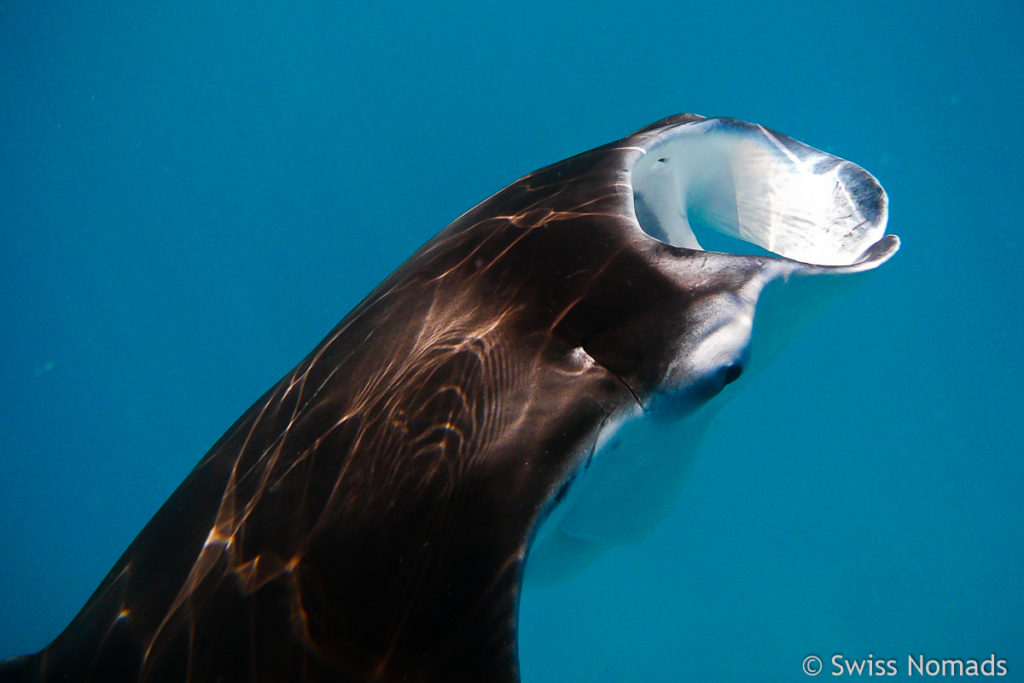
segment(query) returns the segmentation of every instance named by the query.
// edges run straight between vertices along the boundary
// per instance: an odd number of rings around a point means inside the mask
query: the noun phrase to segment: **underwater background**
[[[817,654],[830,678],[833,654],[850,661],[895,658],[904,677],[907,657],[1005,659],[1006,680],[1024,680],[1024,463],[1021,458],[1024,334],[1024,171],[1024,6],[1017,2],[699,3],[583,2],[450,3],[0,2],[0,658],[40,649],[63,629],[147,520],[229,425],[413,250],[465,210],[529,171],[623,136],[664,116],[684,111],[752,120],[860,164],[879,178],[890,197],[890,229],[904,240],[895,258],[794,337],[789,347],[722,409],[671,517],[643,543],[619,549],[564,586],[527,589],[520,604],[523,681],[803,680],[803,658]]]

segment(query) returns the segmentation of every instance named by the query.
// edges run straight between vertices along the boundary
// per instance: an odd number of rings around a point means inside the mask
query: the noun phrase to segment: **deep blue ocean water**
[[[565,586],[526,591],[520,608],[524,681],[801,680],[805,655],[848,659],[926,657],[1004,658],[1011,680],[1024,680],[1024,468],[1021,455],[1024,360],[1024,222],[1021,218],[1024,90],[1024,10],[1018,2],[585,3],[241,3],[5,2],[0,14],[0,657],[40,649],[66,625],[141,527],[224,430],[408,254],[466,209],[528,171],[619,137],[666,115],[687,111],[753,120],[861,164],[879,178],[891,197],[890,230],[903,238],[902,251],[863,285],[801,332],[779,358],[723,409],[673,515],[643,544],[620,549]]]

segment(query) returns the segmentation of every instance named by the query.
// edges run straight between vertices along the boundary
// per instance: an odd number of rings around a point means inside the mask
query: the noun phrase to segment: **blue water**
[[[0,7],[0,523],[0,657],[37,650],[64,627],[148,518],[231,422],[314,345],[364,294],[424,241],[467,208],[532,169],[616,138],[664,116],[684,110],[753,120],[857,162],[876,174],[891,196],[890,230],[903,237],[903,250],[871,280],[812,324],[723,410],[673,515],[645,543],[616,552],[564,587],[527,591],[521,607],[524,681],[802,680],[805,655],[850,659],[917,656],[1006,659],[1010,679],[1024,680],[1024,465],[1021,454],[1024,221],[1021,217],[1024,8],[1018,3],[764,3],[588,2],[566,3],[302,3],[3,3]]]

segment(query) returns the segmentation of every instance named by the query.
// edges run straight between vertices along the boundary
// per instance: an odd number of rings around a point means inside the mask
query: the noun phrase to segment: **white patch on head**
[[[647,233],[680,248],[703,249],[702,241],[714,240],[714,232],[740,240],[793,260],[819,265],[850,265],[884,235],[887,219],[887,197],[874,177],[858,166],[758,126],[728,119],[710,119],[670,128],[647,151],[632,170],[635,208],[641,225]]]
[[[708,380],[717,373],[733,365],[743,365],[747,355],[754,319],[756,300],[762,286],[760,279],[753,279],[741,290],[721,292],[693,305],[688,312],[689,332],[684,340],[685,346],[677,349],[674,363],[670,365],[662,384],[663,390],[670,395]]]

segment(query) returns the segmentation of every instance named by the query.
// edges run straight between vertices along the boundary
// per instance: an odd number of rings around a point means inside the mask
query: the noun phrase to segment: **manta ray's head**
[[[627,324],[608,328],[590,338],[588,351],[619,365],[623,347],[636,349],[645,359],[632,368],[618,367],[625,382],[633,382],[645,408],[687,413],[698,408],[739,377],[751,359],[751,336],[757,328],[756,361],[772,355],[800,320],[805,318],[847,278],[837,277],[876,268],[898,250],[898,238],[885,235],[888,202],[885,192],[875,178],[859,166],[757,125],[731,119],[708,119],[687,115],[653,125],[626,139],[639,149],[628,167],[634,223],[642,233],[631,244],[672,285],[663,305],[643,307],[643,316],[631,316]],[[648,376],[635,376],[642,366]]]
[[[569,574],[611,545],[637,540],[670,510],[695,454],[705,425],[723,399],[715,399],[728,385],[764,365],[799,327],[859,273],[875,269],[899,248],[898,238],[886,234],[887,196],[875,178],[858,166],[756,125],[734,120],[684,115],[661,121],[609,147],[618,166],[614,182],[620,214],[602,224],[602,243],[613,255],[605,264],[596,303],[581,302],[578,315],[566,314],[564,326],[575,326],[585,352],[629,387],[637,405],[630,415],[647,414],[658,420],[612,420],[562,506],[544,525],[531,559],[535,577],[550,578]],[[643,443],[638,449],[618,444]]]

